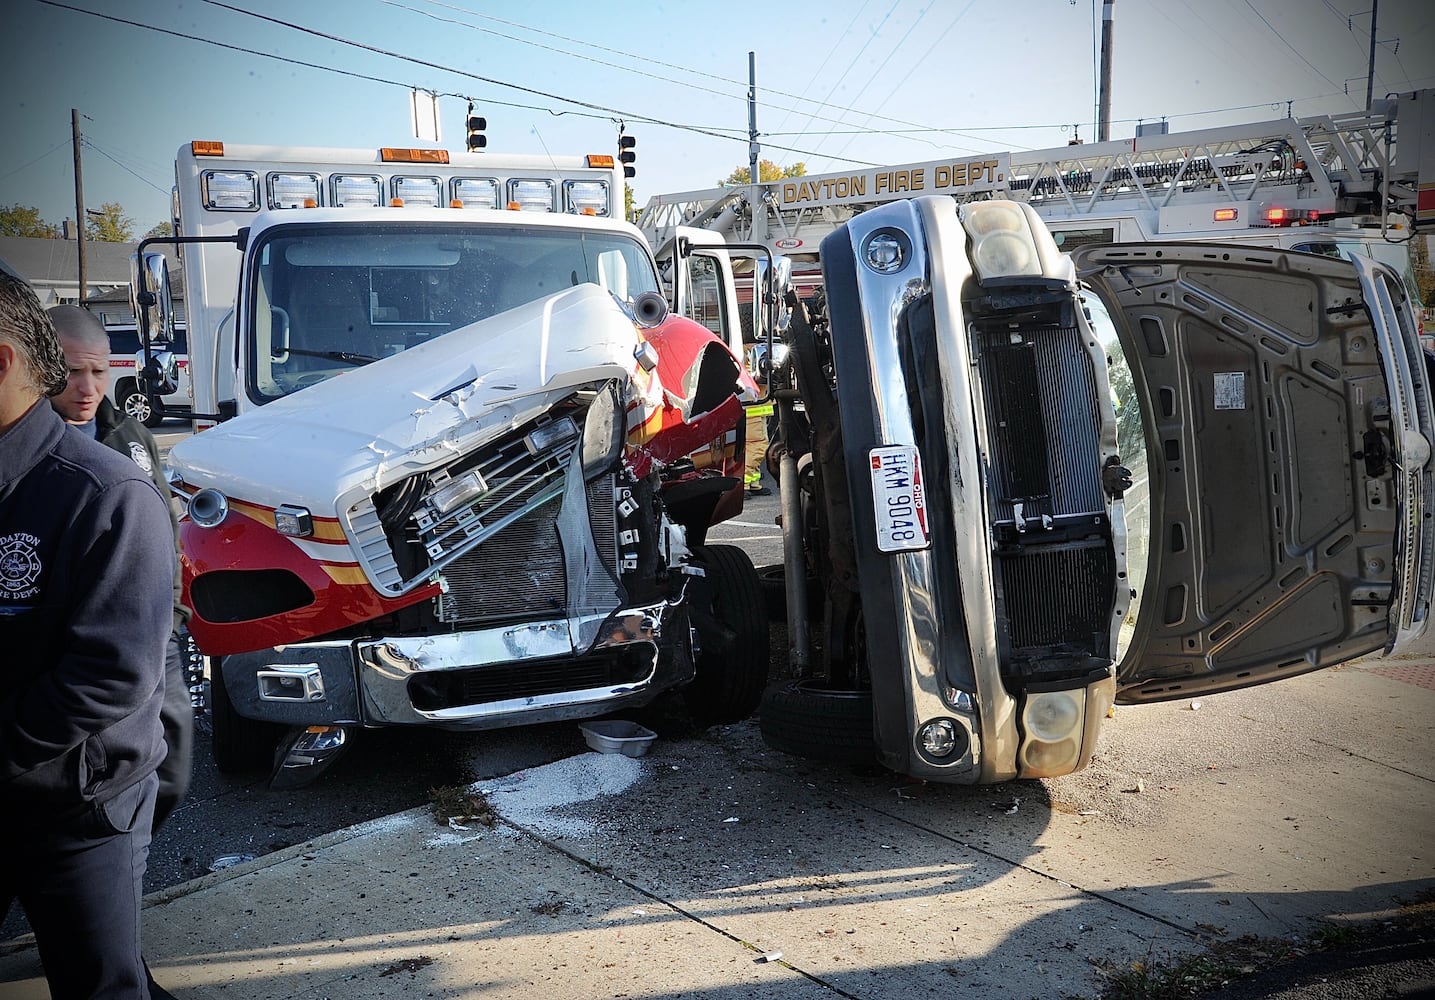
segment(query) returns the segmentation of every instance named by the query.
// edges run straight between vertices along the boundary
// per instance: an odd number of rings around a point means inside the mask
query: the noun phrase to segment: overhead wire
[[[367,44],[271,16],[247,10],[219,0],[200,0],[204,3],[331,41],[377,54],[486,83],[617,116],[621,119],[668,127],[735,142],[735,137],[718,131],[669,121],[639,113],[553,93],[489,77]],[[865,161],[848,159],[848,162],[865,163]]]
[[[900,91],[910,77],[926,60],[936,48],[956,26],[975,4],[977,0],[970,0],[967,4],[937,37],[922,55],[910,65],[907,72],[888,92],[879,103],[884,104]],[[957,130],[949,129],[941,129],[944,133],[963,137],[977,139],[973,136],[965,135],[964,132],[980,131],[980,129]],[[899,134],[899,131],[889,130],[882,130],[882,134]],[[973,150],[961,149],[965,152],[977,152]],[[992,129],[997,132],[1002,129]],[[847,148],[844,144],[843,151]]]
[[[833,82],[819,106],[819,111],[828,104],[832,95],[845,80],[850,72],[878,34],[900,2],[900,0],[893,0],[892,6],[868,35],[866,39],[844,69]],[[815,114],[807,119],[811,121],[816,116]],[[821,140],[817,146],[821,147]]]
[[[167,35],[298,66],[342,75],[384,85],[421,90],[443,96],[466,97],[470,95],[437,91],[420,85],[339,68],[259,50],[82,8],[55,0],[34,0],[40,4]],[[497,86],[515,89],[565,103],[574,103],[603,113],[587,115],[577,112],[515,104],[511,106],[545,111],[555,116],[569,114],[608,120],[616,115],[631,121],[637,121],[732,141],[746,141],[746,135],[723,134],[720,128],[708,128],[669,121],[583,102],[441,66],[394,53],[391,57],[414,62],[445,72],[464,76]],[[370,47],[300,27],[334,41],[366,48]],[[877,164],[846,157],[847,162],[868,166]],[[509,102],[484,97],[491,103],[508,106]],[[777,147],[808,155],[807,151],[788,147]],[[235,11],[246,14],[250,12],[230,7]],[[381,50],[373,49],[380,54],[391,55]]]
[[[89,138],[82,136],[81,143],[83,147],[92,149],[125,171],[162,194],[168,196],[171,191],[167,188],[159,186],[121,161],[115,156]]]
[[[826,54],[822,61],[802,89],[804,94],[815,84],[830,60],[837,51],[837,47],[833,46]],[[871,0],[863,0],[862,4],[854,13],[851,19],[838,37],[845,38],[861,15],[866,9]],[[794,112],[788,110],[778,125],[778,131],[782,129]],[[804,96],[799,96],[797,100],[809,100]],[[777,132],[767,134],[779,134]]]
[[[70,144],[71,140],[67,137],[40,154],[0,176],[0,180],[6,179],[26,169],[51,155],[58,150]]]
[[[1280,42],[1314,73],[1333,87],[1339,86],[1322,72],[1292,45],[1284,37],[1256,7],[1250,0],[1245,0],[1246,5],[1261,21]]]
[[[540,35],[591,48],[695,76],[728,84],[742,89],[743,95],[724,95],[745,101],[747,82],[652,58],[644,55],[597,44],[585,39],[580,39],[487,14],[440,0],[421,0],[430,5],[462,13]],[[877,113],[839,105],[830,105],[799,94],[793,94],[779,89],[767,88],[763,93],[810,104],[819,104],[818,111],[827,106],[849,115],[867,115],[878,120],[914,127],[922,127],[920,124]],[[799,110],[771,103],[764,107],[793,114],[804,114]],[[864,0],[863,5],[845,30],[845,35],[870,0]],[[396,0],[379,0],[405,9],[414,10]],[[537,44],[524,39],[499,34],[499,37],[509,38],[525,44]],[[826,118],[819,115],[818,119],[838,124],[845,123],[843,119]],[[489,30],[460,22],[454,22],[481,32]],[[589,58],[577,53],[563,53],[579,58]],[[676,82],[667,77],[658,77],[668,82]],[[560,53],[564,50],[549,49]]]
[[[871,72],[870,78],[874,80],[880,79],[882,72],[895,55],[900,50],[931,8],[931,4],[921,9],[903,34],[889,51],[877,68]],[[845,151],[855,138],[850,138],[838,151],[837,156]],[[886,103],[895,89],[879,101],[879,105]],[[870,114],[860,123],[864,126],[874,117]],[[918,63],[914,63],[908,72],[914,71]],[[935,147],[937,143],[929,143]]]

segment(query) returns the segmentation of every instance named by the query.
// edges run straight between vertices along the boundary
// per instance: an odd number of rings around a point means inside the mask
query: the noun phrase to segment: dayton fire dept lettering
[[[43,569],[37,551],[40,541],[37,537],[24,533],[16,533],[0,539],[0,597],[15,600],[21,600],[34,596],[40,589],[33,585]]]

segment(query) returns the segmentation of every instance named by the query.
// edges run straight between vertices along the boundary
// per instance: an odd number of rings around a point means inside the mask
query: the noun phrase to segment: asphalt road
[[[428,803],[432,789],[501,776],[584,752],[587,748],[574,722],[471,734],[419,729],[392,729],[363,731],[333,768],[308,787],[271,791],[266,774],[226,775],[216,771],[205,720],[202,716],[197,727],[191,789],[152,842],[145,884],[150,893],[209,873],[237,860],[262,856],[349,826]],[[781,540],[774,519],[778,506],[775,490],[773,496],[752,498],[744,516],[715,530],[708,541],[741,544],[756,561],[781,561]],[[648,721],[676,737],[689,729],[679,705],[667,703],[656,706]],[[29,931],[18,905],[0,925],[0,941]],[[164,452],[184,435],[178,422],[169,421],[156,434]],[[783,630],[774,633],[772,669],[781,671],[787,662]]]
[[[1205,706],[1157,706],[1118,710],[1089,772],[1050,782],[1023,782],[999,789],[930,790],[928,806],[967,803],[979,812],[930,827],[959,831],[959,847],[997,859],[1018,859],[1012,872],[1031,871],[1169,925],[1191,923],[1192,893],[1217,893],[1222,926],[1210,933],[1234,937],[1278,911],[1277,926],[1293,940],[1320,921],[1368,918],[1435,883],[1427,846],[1435,805],[1431,718],[1435,718],[1435,637],[1427,637],[1421,649],[1397,661],[1327,671],[1306,679],[1207,700]],[[500,777],[570,757],[585,750],[576,726],[568,723],[481,734],[399,730],[367,732],[336,767],[307,789],[269,791],[262,775],[240,778],[215,773],[204,734],[197,739],[193,789],[154,843],[147,883],[151,890],[187,882],[232,859],[269,855],[330,832],[426,803],[431,788]],[[1225,1000],[1429,995],[1432,984],[1430,945],[1418,937],[1308,956],[1218,994]],[[753,499],[743,516],[717,529],[709,541],[742,544],[760,566],[780,559],[776,496]],[[715,736],[687,730],[680,709],[662,705],[646,719],[678,752],[706,755],[718,744],[756,752],[749,726]],[[826,782],[817,766],[768,752],[769,767],[809,790]],[[785,631],[777,626],[771,662],[775,673],[786,668]],[[877,797],[895,781],[876,775],[854,780]],[[783,806],[799,824],[815,807],[797,796]],[[24,923],[11,914],[0,940],[21,932]],[[1369,672],[1391,681],[1374,688]],[[1037,833],[1022,840],[1024,827],[1034,822]],[[1059,839],[1043,844],[1042,826]],[[1002,906],[1031,905],[1003,898]]]

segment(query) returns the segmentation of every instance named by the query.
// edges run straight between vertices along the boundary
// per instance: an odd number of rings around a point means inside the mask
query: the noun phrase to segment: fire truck
[[[720,237],[684,228],[669,254],[667,298],[656,260],[637,228],[621,219],[622,177],[612,156],[541,158],[397,148],[370,150],[293,149],[194,141],[176,154],[175,235],[141,243],[134,279],[149,381],[164,378],[175,330],[165,258],[148,247],[176,243],[183,257],[195,434],[170,452],[171,484],[187,505],[180,527],[182,575],[194,639],[209,658],[215,758],[221,769],[273,768],[276,781],[293,784],[319,773],[363,727],[414,725],[473,730],[609,714],[681,689],[697,720],[734,721],[755,708],[766,679],[767,625],[758,577],[742,549],[704,543],[708,527],[741,511],[744,404],[758,395],[742,364],[730,256]],[[680,312],[708,316],[705,327]]]
[[[654,196],[640,214],[640,225],[654,246],[666,240],[677,226],[699,226],[725,233],[734,240],[763,243],[791,257],[797,270],[815,269],[824,237],[864,212],[889,201],[945,194],[959,203],[996,198],[1025,202],[1037,212],[1064,252],[1092,244],[1167,240],[1232,242],[1345,257],[1366,255],[1396,268],[1415,294],[1408,242],[1417,227],[1435,226],[1435,91],[1423,89],[1378,102],[1369,111],[1275,120],[1040,150],[1001,152]]]

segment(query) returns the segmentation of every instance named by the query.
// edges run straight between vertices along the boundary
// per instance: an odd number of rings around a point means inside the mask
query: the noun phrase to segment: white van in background
[[[174,416],[187,415],[192,407],[191,377],[189,367],[186,331],[184,327],[177,327],[173,349],[178,362],[178,375],[175,391],[156,397],[147,394],[141,389],[137,376],[143,360],[142,350],[135,324],[106,326],[110,341],[110,397],[116,407],[151,428],[161,424],[166,413]]]

